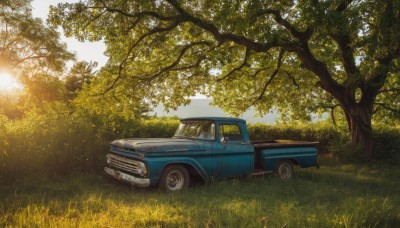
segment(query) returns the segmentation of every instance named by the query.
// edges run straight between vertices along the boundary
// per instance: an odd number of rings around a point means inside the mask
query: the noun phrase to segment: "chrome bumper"
[[[104,167],[104,171],[108,174],[116,179],[124,181],[130,183],[135,186],[142,187],[149,187],[150,185],[150,179],[144,179],[133,176],[119,171],[113,169],[108,167]]]

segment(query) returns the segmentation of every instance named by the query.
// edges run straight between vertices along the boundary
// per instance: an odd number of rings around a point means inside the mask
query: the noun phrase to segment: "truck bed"
[[[292,161],[293,165],[298,165],[303,168],[317,165],[316,161],[317,151],[316,147],[318,142],[297,141],[291,140],[257,140],[251,142],[254,146],[254,167],[257,172],[261,171],[261,173],[272,172],[275,168],[276,164],[283,158]]]

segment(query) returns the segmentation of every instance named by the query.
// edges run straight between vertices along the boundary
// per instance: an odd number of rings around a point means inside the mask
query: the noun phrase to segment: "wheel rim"
[[[184,175],[180,172],[175,170],[168,173],[168,174],[166,178],[166,187],[170,190],[174,191],[175,190],[179,190],[183,188],[184,184]]]
[[[280,177],[280,178],[284,179],[288,179],[291,175],[291,168],[289,164],[285,163],[284,163],[279,166],[279,168],[278,173]]]

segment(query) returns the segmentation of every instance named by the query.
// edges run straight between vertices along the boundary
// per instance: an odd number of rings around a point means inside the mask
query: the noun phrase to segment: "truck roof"
[[[208,120],[221,122],[225,121],[230,122],[247,122],[244,119],[231,117],[192,117],[188,118],[185,118],[181,119],[182,121],[193,120]]]

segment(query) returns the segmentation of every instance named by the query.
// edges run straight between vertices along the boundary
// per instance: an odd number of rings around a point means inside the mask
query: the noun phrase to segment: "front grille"
[[[137,174],[141,174],[138,172],[139,168],[139,162],[134,160],[129,159],[112,154],[109,154],[108,153],[107,158],[109,161],[109,165],[118,169],[132,173]]]

